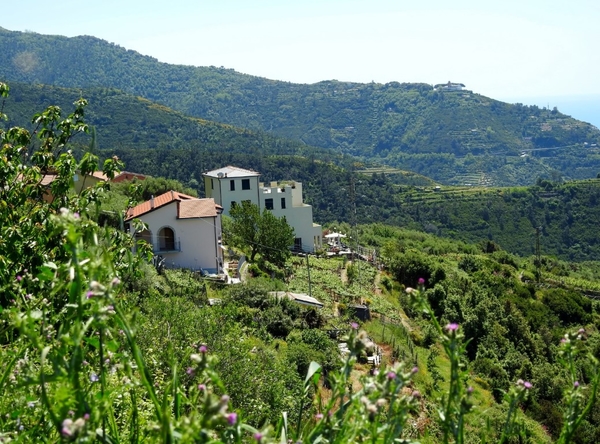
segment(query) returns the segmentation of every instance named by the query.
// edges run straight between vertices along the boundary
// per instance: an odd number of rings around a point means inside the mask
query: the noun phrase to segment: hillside
[[[507,251],[526,256],[535,253],[536,228],[541,226],[540,245],[543,253],[574,261],[597,259],[600,254],[600,245],[597,240],[598,200],[600,196],[600,180],[579,181],[562,184],[545,180],[532,187],[510,188],[437,186],[431,179],[409,172],[382,168],[368,168],[348,156],[338,156],[330,151],[308,147],[299,143],[266,134],[187,117],[170,109],[116,90],[101,88],[77,90],[40,85],[33,86],[15,83],[4,103],[4,111],[9,117],[6,127],[18,125],[33,129],[28,116],[52,103],[59,104],[66,114],[74,100],[83,95],[90,101],[85,116],[95,130],[95,148],[104,158],[116,154],[125,161],[128,170],[176,179],[204,195],[202,172],[231,164],[261,172],[261,180],[268,181],[293,179],[304,183],[304,201],[313,206],[315,220],[322,224],[347,223],[384,223],[389,225],[409,227],[468,242],[494,242]],[[88,148],[92,143],[92,135],[80,135],[74,139],[74,150]],[[351,210],[356,206],[356,218]]]
[[[469,91],[445,91],[426,84],[366,84],[325,81],[310,85],[276,81],[238,73],[230,69],[171,65],[90,36],[70,38],[0,30],[0,50],[8,63],[0,64],[0,78],[10,81],[59,85],[78,88],[97,87],[116,88],[167,106],[185,114],[255,130],[262,130],[309,145],[416,172],[447,184],[522,185],[534,183],[538,177],[578,179],[595,177],[600,169],[600,156],[597,146],[600,141],[600,130],[554,110],[541,109],[535,106],[510,105]]]
[[[66,114],[72,107],[73,102],[82,97],[89,102],[85,110],[88,123],[95,131],[95,147],[99,149],[182,149],[225,151],[231,154],[259,152],[263,155],[281,154],[316,155],[326,157],[329,152],[312,148],[298,142],[272,136],[264,132],[247,130],[205,120],[186,116],[181,113],[138,96],[134,96],[112,88],[65,88],[47,85],[10,82],[10,95],[2,100],[5,111],[8,115],[7,127],[19,125],[31,129],[31,115],[51,105],[59,106]],[[86,146],[91,143],[91,135],[83,135],[73,143]]]

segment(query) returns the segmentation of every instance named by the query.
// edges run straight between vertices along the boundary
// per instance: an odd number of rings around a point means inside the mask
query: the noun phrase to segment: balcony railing
[[[179,240],[165,240],[153,244],[153,253],[160,253],[181,252],[181,245]]]

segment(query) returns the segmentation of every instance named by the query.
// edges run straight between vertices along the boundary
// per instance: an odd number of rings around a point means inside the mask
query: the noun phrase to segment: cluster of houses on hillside
[[[321,226],[313,221],[312,206],[303,202],[302,183],[293,181],[263,183],[259,179],[261,173],[233,166],[227,166],[203,174],[206,198],[198,198],[172,190],[158,196],[153,196],[148,200],[128,209],[125,218],[125,228],[137,239],[143,240],[150,244],[156,257],[160,257],[166,266],[201,271],[210,275],[221,275],[224,271],[224,257],[225,247],[222,242],[222,215],[228,215],[232,207],[246,201],[256,204],[260,211],[269,210],[277,217],[284,217],[295,233],[294,245],[289,248],[300,252],[313,253],[325,247],[329,248],[332,254],[343,254],[350,250],[341,241],[343,234],[335,233],[324,236],[328,245],[323,245],[323,231]],[[109,180],[100,171],[85,177],[75,174],[73,178],[73,188],[77,192],[98,182]],[[115,182],[145,179],[145,175],[123,171],[110,181]],[[134,233],[131,223],[135,218],[144,222],[146,229]],[[49,188],[56,176],[48,173],[42,181]],[[50,190],[47,197],[51,198]]]
[[[173,191],[152,198],[128,210],[125,223],[137,218],[146,223],[147,229],[134,235],[152,245],[154,253],[163,257],[168,265],[196,270],[202,270],[207,273],[217,275],[223,272],[224,260],[224,248],[222,240],[221,215],[229,215],[230,208],[244,201],[248,201],[258,206],[261,212],[265,209],[272,211],[276,217],[285,217],[294,230],[295,236],[294,248],[301,251],[313,252],[322,247],[322,227],[313,222],[312,206],[304,203],[302,197],[302,184],[294,181],[265,184],[259,181],[260,173],[232,166],[227,166],[203,174],[206,193],[206,198],[197,198]]]

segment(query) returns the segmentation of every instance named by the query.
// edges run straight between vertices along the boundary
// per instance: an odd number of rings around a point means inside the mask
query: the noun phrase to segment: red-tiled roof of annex
[[[220,208],[211,197],[206,199],[202,199],[184,200],[179,203],[178,214],[178,218],[182,219],[193,218],[212,217],[216,217],[218,213],[217,208]]]
[[[128,210],[125,220],[129,220],[140,216],[175,201],[179,202],[177,218],[189,218],[212,217],[216,216],[222,207],[216,204],[212,198],[206,199],[201,199],[171,190],[163,194],[142,203]]]

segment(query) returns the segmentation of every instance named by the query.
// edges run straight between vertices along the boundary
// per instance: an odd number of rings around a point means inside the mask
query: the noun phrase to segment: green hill
[[[55,102],[67,112],[73,101],[83,95],[90,103],[86,110],[88,122],[95,130],[95,145],[101,155],[108,157],[116,154],[124,160],[129,170],[176,179],[193,188],[203,195],[202,172],[229,164],[260,171],[264,181],[292,179],[303,182],[304,201],[314,206],[314,218],[320,223],[353,223],[352,210],[356,206],[356,223],[384,223],[389,225],[409,227],[468,242],[494,242],[509,251],[528,256],[535,251],[535,228],[541,226],[540,242],[543,253],[567,260],[580,261],[598,258],[600,254],[596,225],[599,218],[597,202],[600,198],[600,180],[578,181],[562,184],[545,180],[539,181],[537,186],[517,188],[464,187],[442,186],[436,189],[436,183],[425,177],[401,170],[367,167],[348,156],[339,156],[328,150],[311,148],[298,142],[189,117],[144,99],[106,88],[76,90],[40,85],[29,85],[14,83],[4,103],[4,111],[9,117],[6,127],[20,125],[35,130],[28,122],[32,114]],[[74,147],[87,148],[93,143],[90,135],[76,138]],[[475,185],[477,177],[467,179]]]
[[[7,63],[0,64],[0,78],[10,81],[59,85],[78,88],[97,87],[116,88],[167,106],[185,114],[249,129],[266,131],[310,145],[423,174],[445,184],[517,185],[532,184],[539,177],[578,179],[595,177],[600,169],[600,131],[591,125],[575,120],[555,110],[541,109],[535,106],[510,105],[469,91],[445,91],[427,84],[375,83],[366,84],[325,81],[310,85],[276,81],[238,73],[230,69],[171,65],[90,36],[70,38],[0,30],[0,49]]]

